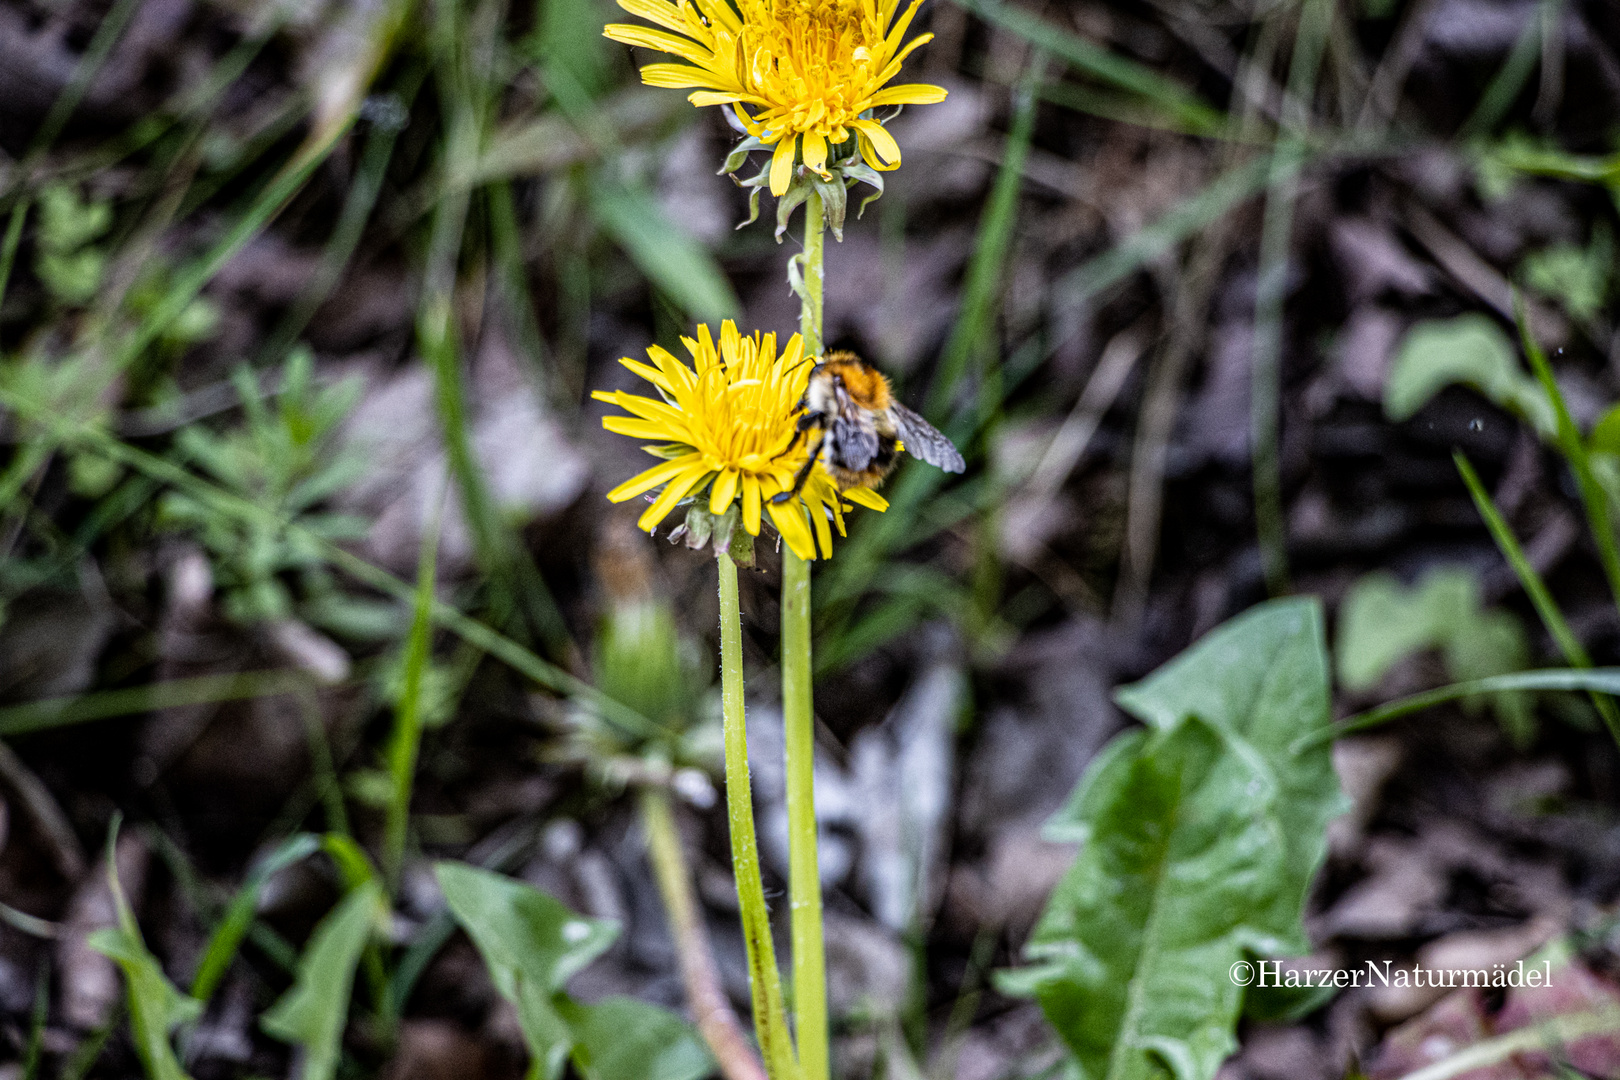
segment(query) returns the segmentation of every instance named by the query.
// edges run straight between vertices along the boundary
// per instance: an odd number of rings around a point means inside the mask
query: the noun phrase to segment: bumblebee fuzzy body
[[[776,501],[786,501],[801,489],[817,459],[841,490],[860,486],[876,488],[896,466],[901,449],[948,472],[962,472],[966,466],[959,452],[941,433],[895,399],[884,375],[851,353],[839,351],[818,361],[799,404],[798,436],[813,438],[811,452],[792,489],[775,496]]]

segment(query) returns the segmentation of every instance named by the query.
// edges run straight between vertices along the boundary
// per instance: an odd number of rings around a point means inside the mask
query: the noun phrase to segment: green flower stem
[[[805,202],[805,232],[801,266],[804,291],[801,297],[800,332],[804,342],[805,356],[818,356],[823,348],[822,334],[823,312],[825,227],[823,203],[819,194],[813,192]]]
[[[782,992],[761,876],[753,813],[746,730],[737,567],[727,552],[716,552],[720,608],[722,695],[724,722],[725,779],[732,858],[748,961],[755,1032],[771,1080],[797,1080],[799,1074],[784,1009]]]
[[[811,584],[809,563],[784,547],[781,602],[782,652],[782,700],[785,734],[786,801],[789,823],[790,901],[795,1017],[798,1053],[804,1080],[829,1080],[829,1044],[821,890],[814,794],[813,690],[811,656]],[[822,352],[822,307],[824,272],[824,217],[821,197],[813,193],[806,203],[801,329],[806,356]]]
[[[814,803],[814,750],[811,651],[811,585],[809,564],[784,547],[781,613],[782,641],[782,698],[785,732],[786,792],[789,827],[790,904],[795,1018],[799,1055],[805,1080],[828,1080],[828,1025],[817,824]]]
[[[766,1080],[766,1071],[748,1040],[723,990],[692,882],[690,868],[682,847],[669,796],[664,789],[648,787],[640,795],[641,818],[657,883],[665,904],[690,1007],[695,1023],[714,1055],[726,1080]]]

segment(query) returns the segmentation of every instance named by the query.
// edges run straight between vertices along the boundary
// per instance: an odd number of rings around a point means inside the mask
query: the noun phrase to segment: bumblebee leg
[[[797,474],[792,488],[774,495],[770,501],[774,504],[781,504],[789,501],[799,495],[806,483],[818,459],[822,445],[822,441],[818,440],[814,448]]]
[[[794,437],[777,457],[785,456],[794,451],[805,437],[806,432],[811,428],[818,426],[823,414],[816,413],[800,415],[796,423]]]

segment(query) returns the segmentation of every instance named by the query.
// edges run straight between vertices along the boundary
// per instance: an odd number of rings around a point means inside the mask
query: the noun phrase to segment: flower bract
[[[606,430],[652,442],[642,448],[662,461],[608,492],[608,499],[618,503],[662,488],[637,523],[643,529],[653,531],[683,499],[706,497],[708,511],[719,516],[740,501],[740,522],[749,534],[758,537],[763,514],[767,514],[785,542],[800,558],[830,557],[833,526],[843,535],[846,501],[882,511],[888,502],[866,487],[840,491],[818,463],[796,499],[774,504],[771,497],[791,488],[811,449],[796,436],[797,408],[813,367],[796,333],[779,353],[775,334],[742,335],[730,320],[722,324],[718,345],[706,325],[699,325],[696,338],[681,339],[693,362],[690,366],[656,344],[648,349],[651,364],[624,357],[620,363],[658,389],[657,399],[619,391],[593,391],[593,398],[618,405],[629,414],[604,417]]]
[[[621,7],[659,27],[615,23],[605,28],[608,38],[672,54],[687,63],[652,63],[641,70],[647,85],[694,89],[692,104],[730,106],[747,131],[773,150],[769,187],[777,197],[788,191],[799,152],[805,166],[826,177],[829,152],[854,137],[867,164],[885,171],[899,166],[901,150],[873,113],[888,106],[935,103],[947,96],[943,88],[926,84],[886,85],[898,75],[905,56],[933,37],[926,33],[902,42],[922,0],[912,0],[902,13],[900,0],[735,0],[735,7],[727,0],[618,0]]]

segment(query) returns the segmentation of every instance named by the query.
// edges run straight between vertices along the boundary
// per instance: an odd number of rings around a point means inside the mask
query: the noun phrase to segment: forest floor
[[[1516,286],[1583,431],[1620,399],[1614,168],[1588,182],[1513,167],[1533,150],[1610,162],[1620,105],[1620,9],[1607,0],[1363,0],[1335,5],[1307,105],[1287,96],[1299,6],[1196,0],[1026,4],[1068,37],[1040,44],[951,0],[929,0],[921,20],[936,36],[907,70],[951,93],[892,122],[906,163],[828,254],[826,341],[879,363],[916,408],[943,391],[970,473],[929,499],[853,514],[851,536],[817,573],[818,779],[838,1076],[898,1078],[914,1053],[932,1079],[1005,1080],[1048,1075],[1061,1052],[1038,1007],[995,990],[1076,850],[1041,835],[1100,747],[1129,723],[1110,696],[1275,591],[1321,598],[1335,652],[1337,717],[1479,672],[1560,665],[1563,656],[1480,517],[1452,457],[1466,454],[1595,665],[1620,663],[1620,619],[1570,471],[1515,389],[1529,374],[1403,369],[1413,330],[1461,334],[1472,314],[1511,344]],[[590,679],[603,622],[626,596],[659,596],[706,673],[718,650],[713,558],[634,531],[635,508],[603,499],[645,456],[602,426],[592,389],[638,388],[617,361],[684,333],[705,304],[785,334],[798,316],[767,221],[737,232],[748,199],[715,169],[733,137],[717,116],[635,84],[628,49],[547,42],[547,7],[493,12],[494,62],[455,79],[487,82],[481,156],[459,163],[449,148],[464,101],[424,30],[380,48],[367,5],[209,5],[183,0],[0,0],[0,211],[19,223],[0,270],[3,378],[112,438],[298,518],[408,582],[434,526],[441,595],[515,633],[557,667]],[[44,1076],[136,1077],[141,1065],[117,1020],[122,984],[85,937],[113,919],[101,851],[119,814],[118,871],[147,942],[171,974],[193,972],[222,905],[262,855],[297,831],[345,830],[376,851],[388,803],[384,755],[409,608],[269,531],[225,522],[152,473],[40,438],[43,421],[6,413],[0,508],[0,1060],[23,1060],[37,1031]],[[1310,967],[1492,967],[1570,942],[1589,1002],[1620,998],[1620,755],[1584,699],[1549,694],[1435,709],[1339,741],[1333,758],[1349,800],[1309,903]],[[620,992],[681,1009],[683,990],[624,763],[591,746],[575,706],[448,635],[438,641],[394,932],[407,945],[443,910],[430,862],[457,858],[510,873],[626,931],[569,989],[583,1002]],[[1245,1021],[1220,1080],[1394,1079],[1494,1029],[1503,996],[1362,986],[1322,999],[1302,1018]],[[522,1033],[459,933],[427,956],[393,1039],[353,1026],[343,1074],[405,1080],[522,1076]],[[288,986],[287,957],[335,900],[334,877],[308,862],[278,873],[258,901],[256,929],[189,1043],[195,1077],[289,1076],[290,1054],[254,1020]],[[778,561],[765,542],[741,588],[753,766],[768,893],[785,916],[786,827],[776,686]],[[726,989],[746,1017],[747,983],[723,810],[709,781],[689,784],[678,814]],[[1128,91],[1063,51],[1090,41],[1214,104],[1220,135],[1153,86]],[[459,332],[463,430],[445,437],[444,383],[421,344],[438,310]],[[1254,433],[1277,431],[1278,521],[1256,523]],[[600,59],[585,120],[546,80],[586,52]],[[1260,135],[1305,115],[1297,170],[1268,166]],[[173,702],[143,687],[247,673],[230,691]],[[629,227],[599,190],[628,175],[653,194]],[[286,205],[263,194],[311,146],[322,151]],[[1620,1045],[1603,1044],[1577,1065],[1588,1076],[1620,1076]],[[673,220],[702,259],[655,266]],[[1518,1058],[1468,1076],[1553,1077],[1550,1064]],[[480,474],[492,511],[464,511],[465,469]],[[280,211],[232,247],[231,231],[258,207]],[[942,357],[960,357],[965,377],[941,392]],[[303,342],[314,387],[285,357]],[[228,256],[185,292],[209,251]]]

